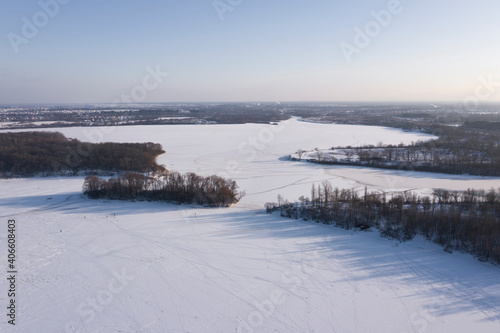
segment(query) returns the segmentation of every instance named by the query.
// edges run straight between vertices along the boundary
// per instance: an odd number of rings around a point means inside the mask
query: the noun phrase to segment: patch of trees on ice
[[[244,194],[238,191],[238,186],[235,181],[214,175],[206,177],[200,176],[194,173],[181,174],[173,170],[152,176],[136,173],[127,173],[107,180],[96,176],[90,176],[86,177],[83,187],[83,191],[89,198],[94,199],[142,200],[159,201],[164,201],[178,203],[196,204],[205,205],[213,207],[226,207],[238,202]]]
[[[374,227],[380,230],[383,235],[403,240],[408,240],[419,234],[443,246],[446,251],[457,250],[464,251],[475,255],[481,260],[500,263],[500,190],[492,189],[488,191],[470,189],[462,192],[436,191],[431,198],[427,196],[419,196],[409,191],[389,196],[385,193],[369,192],[365,189],[364,195],[353,190],[333,188],[329,182],[325,181],[320,185],[312,187],[311,199],[302,196],[298,202],[292,203],[279,196],[277,203],[265,203],[268,214],[279,210],[281,216],[296,219],[300,218],[333,225],[347,229],[366,229]]]

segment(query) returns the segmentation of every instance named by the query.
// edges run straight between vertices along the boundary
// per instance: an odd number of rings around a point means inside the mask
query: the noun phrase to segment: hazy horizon
[[[164,101],[150,102],[115,103],[111,102],[32,102],[28,103],[24,102],[18,103],[0,103],[0,107],[18,106],[22,107],[27,106],[81,106],[86,105],[90,106],[103,105],[114,105],[118,106],[127,105],[131,106],[138,105],[174,105],[191,104],[195,105],[228,104],[261,104],[265,105],[276,104],[297,104],[302,105],[307,104],[318,105],[329,104],[338,106],[343,105],[412,105],[425,105],[446,106],[463,105],[463,101],[365,101],[361,100],[357,101],[276,101],[260,101],[256,100],[254,101],[172,101],[168,102]],[[500,105],[500,101],[483,101],[478,104],[478,106],[485,106]]]
[[[477,4],[447,0],[428,2],[406,0],[345,2],[317,1],[310,3],[302,1],[223,0],[186,2],[159,1],[139,2],[129,0],[101,3],[96,1],[43,0],[26,2],[0,2],[0,23],[0,104],[87,104],[116,103],[252,103],[262,101],[353,103],[433,103],[477,103],[500,102],[500,71],[498,64],[500,24],[496,16],[500,8],[500,3],[490,0]]]

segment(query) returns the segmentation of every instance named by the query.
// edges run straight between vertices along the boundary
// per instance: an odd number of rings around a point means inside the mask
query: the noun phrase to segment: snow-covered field
[[[461,253],[447,254],[440,247],[418,238],[406,244],[382,238],[375,232],[351,232],[319,224],[285,219],[264,213],[263,204],[281,194],[290,200],[308,194],[312,183],[328,180],[339,187],[397,190],[413,189],[428,194],[434,188],[460,189],[500,187],[500,179],[415,173],[322,165],[286,161],[279,158],[297,150],[345,145],[409,143],[429,136],[380,127],[315,124],[291,120],[277,125],[146,126],[106,128],[58,128],[66,136],[86,141],[159,142],[167,152],[158,161],[175,170],[233,177],[247,194],[240,203],[229,208],[219,209],[140,202],[94,201],[80,197],[83,178],[43,178],[0,181],[0,219],[4,220],[4,230],[0,231],[1,257],[7,259],[7,219],[17,219],[18,306],[15,329],[2,320],[0,331],[39,332],[420,332],[500,332],[500,269]],[[6,313],[8,281],[0,282],[0,302]]]

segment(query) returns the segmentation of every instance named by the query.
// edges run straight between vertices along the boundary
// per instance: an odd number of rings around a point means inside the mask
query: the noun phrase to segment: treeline
[[[368,166],[378,168],[423,171],[453,174],[465,174],[491,176],[500,176],[500,104],[489,103],[478,105],[470,113],[464,104],[447,104],[439,103],[439,105],[419,104],[407,104],[341,105],[318,107],[308,110],[303,107],[290,111],[290,115],[300,115],[310,120],[330,123],[349,124],[354,124],[400,128],[407,131],[418,131],[438,136],[438,139],[406,146],[402,150],[391,147],[382,152],[372,147],[360,147],[360,159],[342,160],[312,159],[311,162],[326,164],[338,164],[362,166]]]
[[[463,174],[487,176],[500,176],[500,133],[494,132],[482,132],[461,127],[450,127],[444,126],[439,132],[440,138],[425,142],[417,142],[411,145],[386,145],[353,147],[337,147],[331,148],[330,152],[339,151],[346,152],[349,156],[343,159],[329,158],[329,150],[319,151],[318,157],[308,159],[307,161],[324,164],[364,166],[387,169],[391,169],[434,172],[452,174]]]
[[[464,126],[470,128],[486,130],[495,131],[500,131],[500,121],[466,121],[465,123],[464,121]]]
[[[278,203],[266,203],[266,209],[268,213],[279,211],[283,217],[311,220],[348,229],[358,228],[363,229],[374,227],[380,229],[383,235],[408,240],[419,234],[443,246],[448,251],[454,249],[468,252],[475,255],[481,260],[490,260],[500,264],[500,189],[487,191],[470,189],[463,192],[436,191],[432,197],[420,196],[408,191],[403,193],[389,196],[384,193],[369,192],[365,189],[364,195],[353,190],[333,188],[330,183],[325,181],[321,185],[312,187],[311,199],[302,197],[298,203],[291,203],[278,196]]]
[[[141,172],[158,172],[166,169],[156,163],[156,156],[165,153],[160,144],[152,143],[85,143],[75,139],[69,139],[59,132],[23,132],[21,133],[0,133],[0,174],[4,176],[26,176],[62,174],[66,173],[75,174],[79,172],[91,173],[128,171]]]
[[[229,179],[225,179],[214,175],[207,177],[203,177],[193,173],[181,174],[177,172],[170,172],[152,177],[137,173],[127,173],[107,180],[94,176],[87,176],[84,182],[83,189],[84,194],[93,199],[143,200],[158,201],[162,201],[191,204],[191,203],[216,207],[226,207],[239,201],[244,194],[237,191],[238,187],[235,181]]]
[[[209,115],[205,117],[207,121],[214,122],[220,124],[234,124],[257,123],[263,123],[267,124],[271,122],[277,122],[288,119],[290,116],[284,115],[279,111],[271,110],[259,110],[259,112],[247,112],[249,111],[241,112],[225,113],[218,110],[213,112]]]

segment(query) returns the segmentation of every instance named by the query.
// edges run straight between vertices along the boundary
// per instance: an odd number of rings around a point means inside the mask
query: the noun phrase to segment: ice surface
[[[15,330],[3,320],[0,327],[1,332],[254,332],[500,332],[500,270],[465,254],[443,252],[442,248],[419,238],[405,244],[382,238],[375,232],[353,232],[310,222],[285,219],[263,213],[263,203],[276,199],[278,193],[291,200],[308,194],[312,183],[330,180],[334,186],[398,191],[411,188],[426,194],[436,187],[455,189],[500,187],[500,179],[319,165],[286,161],[279,158],[298,150],[346,145],[411,142],[429,137],[422,134],[377,127],[315,124],[290,120],[281,125],[139,126],[109,128],[59,128],[66,136],[88,141],[160,142],[168,153],[158,159],[173,170],[232,176],[248,194],[241,202],[225,210],[144,202],[94,201],[81,197],[82,178],[43,178],[0,180],[0,219],[16,218],[18,227],[18,318]],[[0,231],[3,257],[6,258],[6,226]],[[0,284],[2,304],[6,304],[7,282],[4,278]]]

